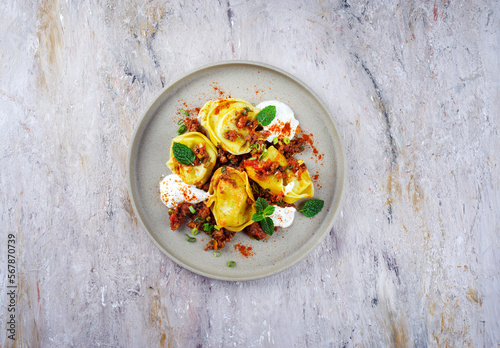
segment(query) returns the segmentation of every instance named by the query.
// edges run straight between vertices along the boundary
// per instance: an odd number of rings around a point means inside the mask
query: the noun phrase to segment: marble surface
[[[5,1],[0,3],[0,142],[1,233],[0,260],[0,346],[5,347],[322,347],[451,346],[496,347],[500,345],[500,212],[499,205],[500,47],[500,2],[492,0],[462,1],[233,1],[41,1]],[[205,64],[228,59],[256,60],[282,68],[307,83],[329,107],[346,148],[347,176],[343,206],[328,237],[303,261],[278,275],[250,282],[223,282],[202,277],[178,267],[158,250],[137,223],[126,188],[126,158],[130,136],[143,111],[159,91],[184,73]],[[7,234],[16,235],[16,342],[8,338]]]

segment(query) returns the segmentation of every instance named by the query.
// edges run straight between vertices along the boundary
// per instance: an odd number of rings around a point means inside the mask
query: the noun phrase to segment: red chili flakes
[[[278,121],[267,129],[270,130],[268,131],[275,133],[279,133],[286,137],[291,137],[291,133],[292,131],[290,122],[282,123],[284,122]]]
[[[254,249],[250,246],[247,246],[243,245],[240,243],[236,244],[235,243],[234,248],[235,250],[240,252],[242,256],[246,257],[247,258],[250,256],[256,255],[255,254],[252,250]]]
[[[213,82],[210,84],[216,94],[218,94],[219,98],[231,98],[231,95],[227,94],[216,82]]]

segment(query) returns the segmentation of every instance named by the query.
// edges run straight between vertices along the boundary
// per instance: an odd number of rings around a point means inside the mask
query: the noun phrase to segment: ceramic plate
[[[146,111],[136,128],[132,137],[128,157],[128,182],[131,201],[137,217],[156,245],[173,261],[192,272],[211,278],[236,281],[256,279],[276,274],[305,258],[332,228],[334,217],[340,205],[344,181],[344,154],[338,132],[325,106],[311,90],[296,78],[282,70],[265,64],[243,61],[228,61],[203,67],[184,76],[162,91]],[[197,242],[191,243],[187,242],[185,234],[191,231],[185,226],[175,231],[170,230],[168,211],[160,199],[159,184],[163,176],[171,174],[165,164],[168,160],[171,141],[177,134],[177,121],[182,118],[179,109],[194,110],[203,106],[206,101],[227,97],[241,98],[255,105],[264,100],[280,100],[291,107],[300,123],[303,133],[312,135],[314,151],[310,148],[295,157],[305,161],[315,185],[315,198],[326,201],[323,210],[313,218],[306,218],[300,213],[296,213],[293,225],[285,229],[281,228],[264,242],[251,239],[244,233],[238,233],[226,246],[219,257],[214,257],[213,251],[203,251],[210,238],[203,233],[197,235]],[[236,246],[251,249],[246,257]],[[232,269],[226,265],[231,260],[237,263]],[[301,206],[301,200],[296,205]]]

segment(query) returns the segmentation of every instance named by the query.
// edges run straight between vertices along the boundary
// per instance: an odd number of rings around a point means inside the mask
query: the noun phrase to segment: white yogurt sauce
[[[275,137],[282,139],[286,137],[293,140],[300,122],[294,117],[294,113],[291,108],[287,105],[279,101],[273,100],[271,101],[265,101],[258,104],[256,108],[262,109],[268,106],[272,105],[276,107],[276,115],[272,122],[268,126],[262,127],[271,133],[266,140],[271,143]]]
[[[274,213],[269,217],[273,220],[275,226],[284,227],[288,227],[293,223],[295,211],[297,210],[293,207],[285,207],[283,208],[275,205],[275,209]]]
[[[292,180],[291,182],[287,184],[284,188],[284,193],[285,195],[293,190],[294,186],[294,182]]]
[[[182,181],[181,177],[176,174],[172,174],[165,177],[160,183],[160,192],[162,201],[168,208],[172,208],[184,202],[195,204],[206,200],[212,196],[209,193],[199,189],[196,186],[187,184]]]

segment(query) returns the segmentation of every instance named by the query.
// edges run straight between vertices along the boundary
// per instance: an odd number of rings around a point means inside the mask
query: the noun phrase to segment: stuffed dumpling
[[[220,167],[213,175],[210,183],[209,192],[212,195],[206,203],[211,210],[215,218],[218,227],[226,229],[230,231],[237,232],[242,230],[247,226],[253,223],[252,216],[256,213],[255,204],[255,200],[251,190],[247,174],[230,167]]]
[[[270,146],[259,160],[249,160],[245,161],[244,165],[249,177],[263,188],[269,190],[272,195],[282,196],[285,203],[293,203],[302,198],[311,198],[314,194],[314,188],[308,171],[302,160],[297,161],[293,159],[287,160],[274,146]],[[288,164],[289,161],[294,164]]]
[[[260,109],[255,108],[251,103],[241,99],[230,98],[213,101],[208,101],[200,111],[198,117],[202,126],[207,129],[211,140],[216,146],[221,145],[223,149],[228,151],[233,154],[238,155],[244,154],[250,152],[250,143],[247,138],[257,125],[256,116]]]
[[[197,132],[190,132],[180,135],[173,139],[170,151],[170,159],[166,164],[173,173],[179,175],[186,184],[194,185],[199,187],[206,183],[211,175],[217,159],[217,150],[210,140],[201,133]],[[192,151],[194,160],[189,164],[183,164],[178,161],[174,155],[174,143],[179,143],[186,146]]]
[[[288,168],[287,172],[288,176],[284,178],[285,195],[283,199],[286,203],[294,203],[298,200],[302,198],[310,198],[314,196],[314,187],[309,173],[303,161],[299,160],[298,162],[299,166],[298,170],[294,172]]]

